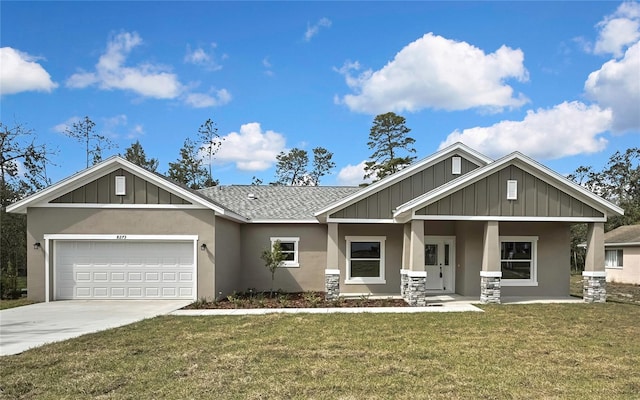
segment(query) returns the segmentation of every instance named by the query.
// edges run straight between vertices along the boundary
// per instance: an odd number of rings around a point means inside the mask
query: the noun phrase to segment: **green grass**
[[[26,299],[27,298],[21,298],[17,299],[5,300],[0,300],[0,310],[1,310],[18,307],[35,303],[34,301]]]
[[[160,317],[124,327],[38,348],[19,355],[0,358],[0,398],[23,399],[70,399],[83,398],[116,399],[144,398],[165,399],[203,398],[242,399],[294,398],[303,399],[532,399],[624,399],[637,397],[640,392],[640,307],[626,304],[587,304],[517,305],[485,306],[486,313],[370,314],[312,315],[308,314],[224,317]]]

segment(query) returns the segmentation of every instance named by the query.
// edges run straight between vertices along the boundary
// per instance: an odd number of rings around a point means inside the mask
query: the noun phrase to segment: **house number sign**
[[[125,235],[116,235],[116,239],[121,240],[126,240],[127,238],[127,236]]]

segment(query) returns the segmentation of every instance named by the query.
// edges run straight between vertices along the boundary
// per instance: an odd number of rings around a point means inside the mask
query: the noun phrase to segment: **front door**
[[[425,236],[425,269],[427,273],[426,290],[433,292],[453,293],[455,291],[454,284],[454,272],[455,238],[442,236]]]

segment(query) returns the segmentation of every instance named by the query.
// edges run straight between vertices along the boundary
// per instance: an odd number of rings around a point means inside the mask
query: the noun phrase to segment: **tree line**
[[[55,152],[45,144],[39,144],[33,131],[20,124],[10,127],[0,121],[0,297],[8,296],[6,287],[16,287],[6,283],[25,273],[26,257],[26,219],[24,215],[6,214],[7,206],[51,184],[47,169]],[[580,166],[568,178],[624,209],[626,214],[621,217],[610,217],[605,227],[607,231],[622,225],[640,223],[640,148],[636,147],[612,155],[607,165],[599,172],[588,166]],[[405,118],[392,112],[375,116],[369,132],[367,146],[372,152],[365,164],[363,179],[380,180],[408,166],[416,159],[415,140],[409,136],[411,129],[407,127]],[[218,185],[219,181],[213,176],[213,160],[224,142],[213,119],[208,119],[198,127],[196,138],[186,137],[175,162],[168,162],[166,177],[194,189]],[[333,153],[322,147],[314,147],[310,153],[297,147],[276,155],[275,176],[270,185],[289,185],[300,186],[319,185],[323,177],[331,173],[334,168]],[[106,136],[96,132],[96,125],[88,116],[66,127],[65,133],[68,137],[79,142],[84,148],[86,167],[101,162],[104,151],[115,148],[115,144]],[[157,172],[159,160],[147,156],[140,142],[136,141],[121,154],[125,159],[150,171]],[[586,228],[584,224],[572,225],[572,265],[579,269],[584,258],[584,252],[578,245],[585,240]],[[252,184],[263,184],[262,180],[254,176]]]

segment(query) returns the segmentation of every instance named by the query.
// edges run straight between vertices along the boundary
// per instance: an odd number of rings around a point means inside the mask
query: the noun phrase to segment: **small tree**
[[[132,143],[130,147],[125,150],[124,158],[129,161],[137,165],[150,171],[155,172],[157,168],[159,163],[156,158],[150,158],[148,159],[142,146],[137,139],[136,142]]]
[[[203,166],[203,162],[198,153],[198,149],[196,143],[188,137],[184,142],[183,146],[180,150],[180,158],[175,162],[170,162],[167,176],[172,179],[188,186],[192,189],[200,189],[206,187],[217,185],[217,181],[211,181],[208,172]]]
[[[368,146],[369,149],[375,149],[374,153],[370,156],[371,160],[365,163],[365,178],[373,177],[378,180],[401,170],[413,162],[416,157],[407,155],[403,157],[399,156],[400,151],[404,151],[408,153],[415,153],[413,146],[416,140],[406,135],[412,130],[405,125],[405,118],[390,111],[389,113],[377,115],[374,119],[373,125],[370,130]]]
[[[90,158],[93,166],[94,165],[102,160],[102,151],[105,149],[110,149],[116,146],[115,144],[105,136],[94,132],[95,124],[87,115],[82,120],[75,122],[65,130],[65,134],[70,137],[85,145],[86,157],[86,167],[88,168],[90,164]]]
[[[293,148],[287,153],[281,152],[277,155],[276,174],[277,181],[275,183],[279,185],[302,186],[315,186],[319,185],[321,177],[326,175],[336,166],[332,160],[333,154],[323,147],[317,147],[313,149],[313,170],[308,170],[309,158],[307,151],[297,148]]]
[[[269,250],[264,250],[261,255],[261,258],[265,263],[266,268],[270,271],[271,275],[271,296],[273,296],[275,275],[277,269],[282,266],[285,259],[285,255],[282,252],[280,241],[275,241],[271,249]]]
[[[217,127],[215,123],[212,119],[208,119],[198,128],[198,136],[201,142],[204,151],[208,159],[208,173],[207,186],[215,186],[216,180],[213,179],[212,170],[212,164],[213,158],[218,151],[221,145],[223,139],[219,136]]]

